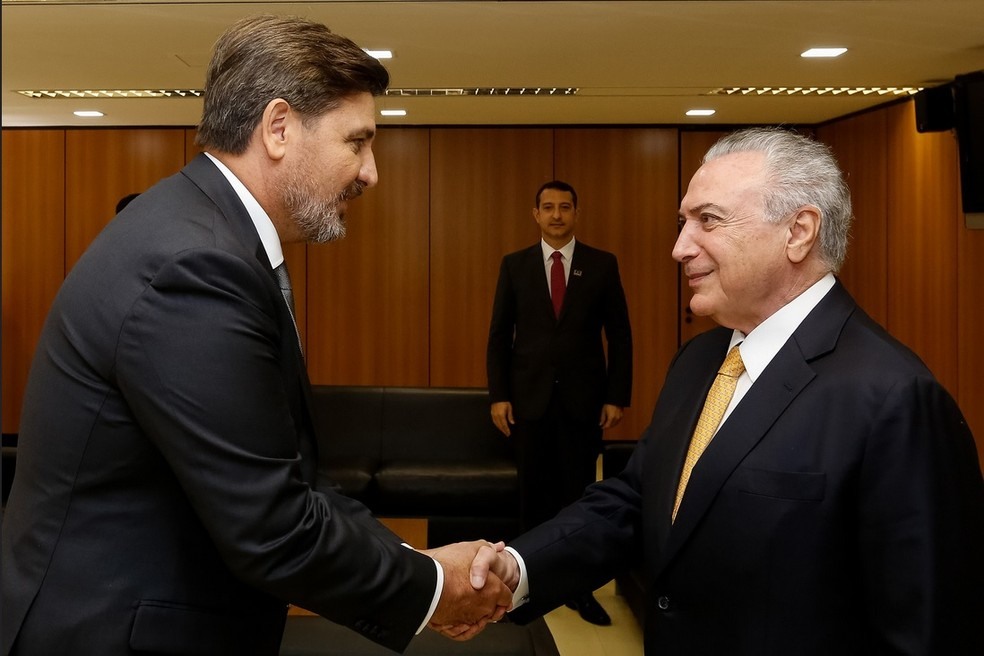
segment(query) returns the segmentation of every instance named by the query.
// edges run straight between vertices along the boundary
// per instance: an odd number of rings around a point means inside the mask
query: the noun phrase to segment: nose
[[[672,256],[675,261],[682,263],[690,260],[697,256],[699,250],[692,236],[692,231],[697,228],[692,228],[693,221],[683,221],[678,237],[672,250]]]
[[[365,154],[363,159],[358,178],[367,187],[372,187],[376,185],[378,181],[378,174],[374,157],[370,146],[364,150]]]

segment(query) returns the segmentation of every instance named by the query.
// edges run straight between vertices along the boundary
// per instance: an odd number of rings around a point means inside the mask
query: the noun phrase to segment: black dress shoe
[[[567,607],[578,612],[583,619],[588,622],[600,626],[607,626],[611,625],[611,619],[604,609],[591,594],[580,596],[573,600],[566,603]]]

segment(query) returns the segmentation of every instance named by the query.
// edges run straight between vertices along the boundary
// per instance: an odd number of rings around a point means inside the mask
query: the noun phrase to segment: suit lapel
[[[548,317],[550,322],[556,322],[549,288],[546,277],[546,272],[542,248],[539,242],[525,251],[524,261],[525,277],[532,282],[536,303],[538,307],[537,311]]]
[[[771,427],[816,375],[809,362],[834,349],[841,329],[855,307],[854,302],[838,282],[794,332],[746,394],[706,449],[693,471],[676,520],[668,534],[666,548],[662,553],[660,569],[670,561],[689,537],[713,503],[719,491],[745,457],[760,441]],[[706,376],[699,378],[704,392],[695,398],[701,399],[686,417],[690,422],[685,439],[673,441],[678,448],[668,455],[678,467],[660,488],[665,497],[675,494],[681,464],[699,411],[714,375],[712,370],[709,380]],[[657,505],[661,514],[666,506],[672,509],[672,501],[662,497]],[[669,528],[669,510],[666,511],[666,527]],[[682,429],[685,425],[682,420],[674,427]],[[716,370],[719,362],[710,367]]]
[[[278,312],[283,353],[287,354],[281,364],[292,414],[295,418],[298,436],[298,449],[302,456],[301,467],[304,479],[314,488],[317,471],[317,445],[311,415],[312,404],[310,386],[305,364],[297,338],[296,327],[281,293],[272,265],[254,224],[242,202],[223,174],[204,154],[200,154],[181,171],[217,206],[229,228],[246,250],[254,256],[253,262],[261,274],[269,281],[268,292]]]

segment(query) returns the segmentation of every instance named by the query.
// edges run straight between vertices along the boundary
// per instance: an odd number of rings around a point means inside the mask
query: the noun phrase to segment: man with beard
[[[487,543],[475,541],[418,554],[372,518],[365,507],[330,490],[315,490],[316,444],[309,405],[309,384],[289,302],[289,280],[283,268],[282,242],[326,241],[343,236],[346,202],[378,181],[373,157],[374,99],[389,84],[386,70],[352,42],[306,20],[266,16],[242,20],[220,37],[208,69],[198,143],[206,150],[180,172],[142,193],[111,222],[74,267],[54,301],[33,362],[25,398],[16,474],[3,526],[3,654],[278,654],[288,602],[310,609],[391,649],[402,650],[426,623],[480,625],[500,617],[511,595],[498,579],[475,592],[467,568]]]

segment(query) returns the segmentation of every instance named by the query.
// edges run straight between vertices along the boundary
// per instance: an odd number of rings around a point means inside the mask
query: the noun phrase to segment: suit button
[[[670,601],[669,597],[665,596],[660,596],[657,600],[657,605],[659,609],[665,611],[670,608]]]

